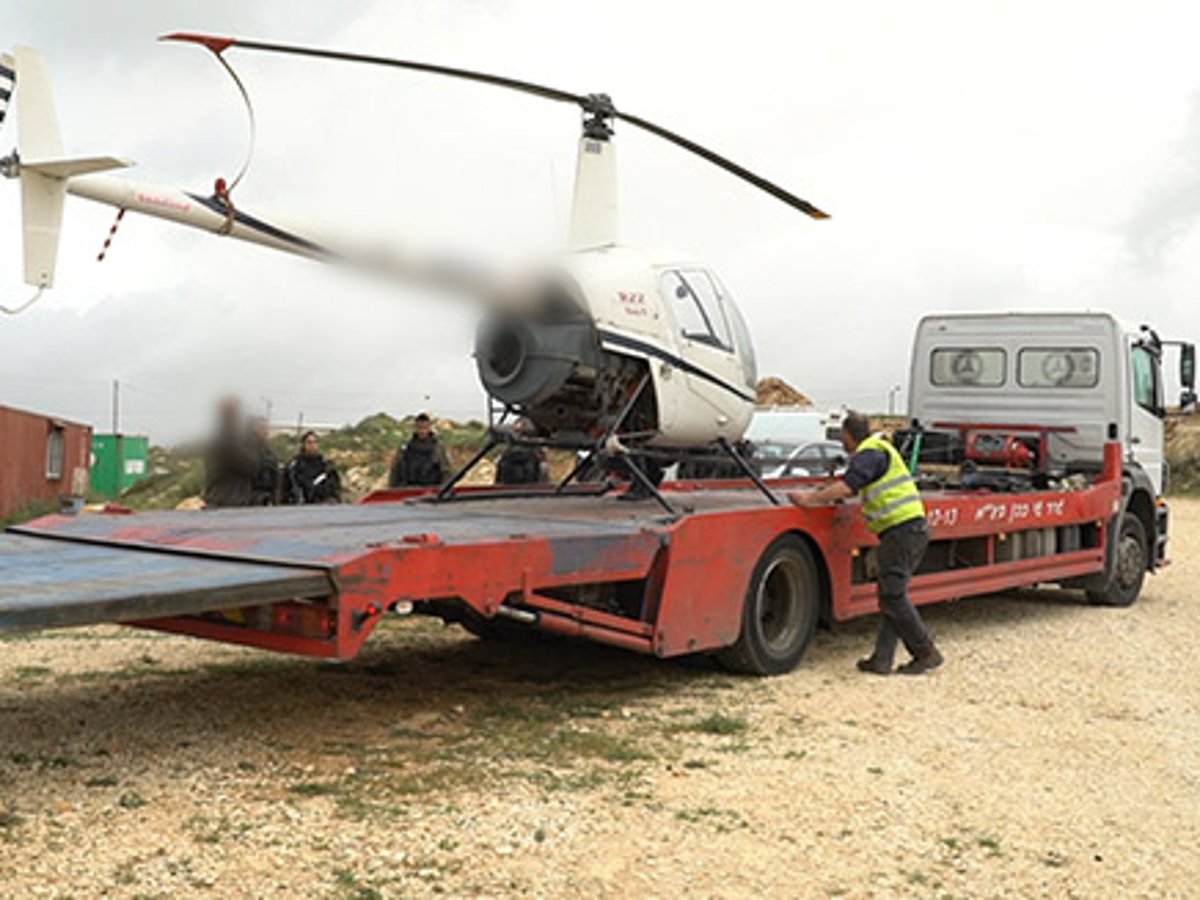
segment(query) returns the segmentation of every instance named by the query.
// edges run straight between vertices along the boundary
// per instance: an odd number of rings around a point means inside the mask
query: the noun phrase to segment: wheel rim
[[[1123,590],[1133,589],[1144,567],[1145,560],[1142,544],[1134,535],[1126,534],[1122,536],[1118,551],[1118,556],[1116,572],[1116,580],[1119,587]]]
[[[780,558],[773,561],[764,573],[760,583],[758,601],[760,634],[766,647],[773,653],[785,653],[791,649],[800,635],[802,624],[801,606],[805,580],[803,567],[795,559]]]

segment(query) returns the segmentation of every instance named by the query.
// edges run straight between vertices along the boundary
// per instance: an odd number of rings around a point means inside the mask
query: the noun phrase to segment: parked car
[[[834,475],[843,472],[847,464],[848,454],[839,442],[827,441],[809,441],[804,443],[766,442],[756,447],[755,457],[758,461],[764,478],[775,478]]]

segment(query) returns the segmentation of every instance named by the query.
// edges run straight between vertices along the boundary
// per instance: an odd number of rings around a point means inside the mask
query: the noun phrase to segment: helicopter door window
[[[732,350],[732,341],[728,322],[717,290],[710,277],[703,270],[667,271],[662,280],[664,291],[672,302],[678,324],[684,337],[727,350]]]

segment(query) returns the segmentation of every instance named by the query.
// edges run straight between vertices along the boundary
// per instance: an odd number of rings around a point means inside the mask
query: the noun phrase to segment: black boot
[[[919,675],[937,668],[944,662],[944,658],[932,643],[928,649],[918,654],[911,660],[897,669],[899,673],[909,675]]]
[[[879,675],[883,676],[890,675],[892,670],[890,664],[873,656],[858,660],[856,664],[859,671],[866,673]]]

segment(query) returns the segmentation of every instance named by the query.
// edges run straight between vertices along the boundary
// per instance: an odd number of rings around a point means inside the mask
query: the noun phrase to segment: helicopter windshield
[[[728,319],[716,287],[708,273],[697,269],[667,271],[662,277],[663,292],[670,301],[678,324],[684,337],[711,345],[732,352],[733,346]]]
[[[733,330],[737,355],[742,368],[746,385],[753,390],[757,383],[757,364],[749,329],[737,306],[733,301],[724,285],[718,279],[717,284],[724,302],[723,304],[728,314]]]

